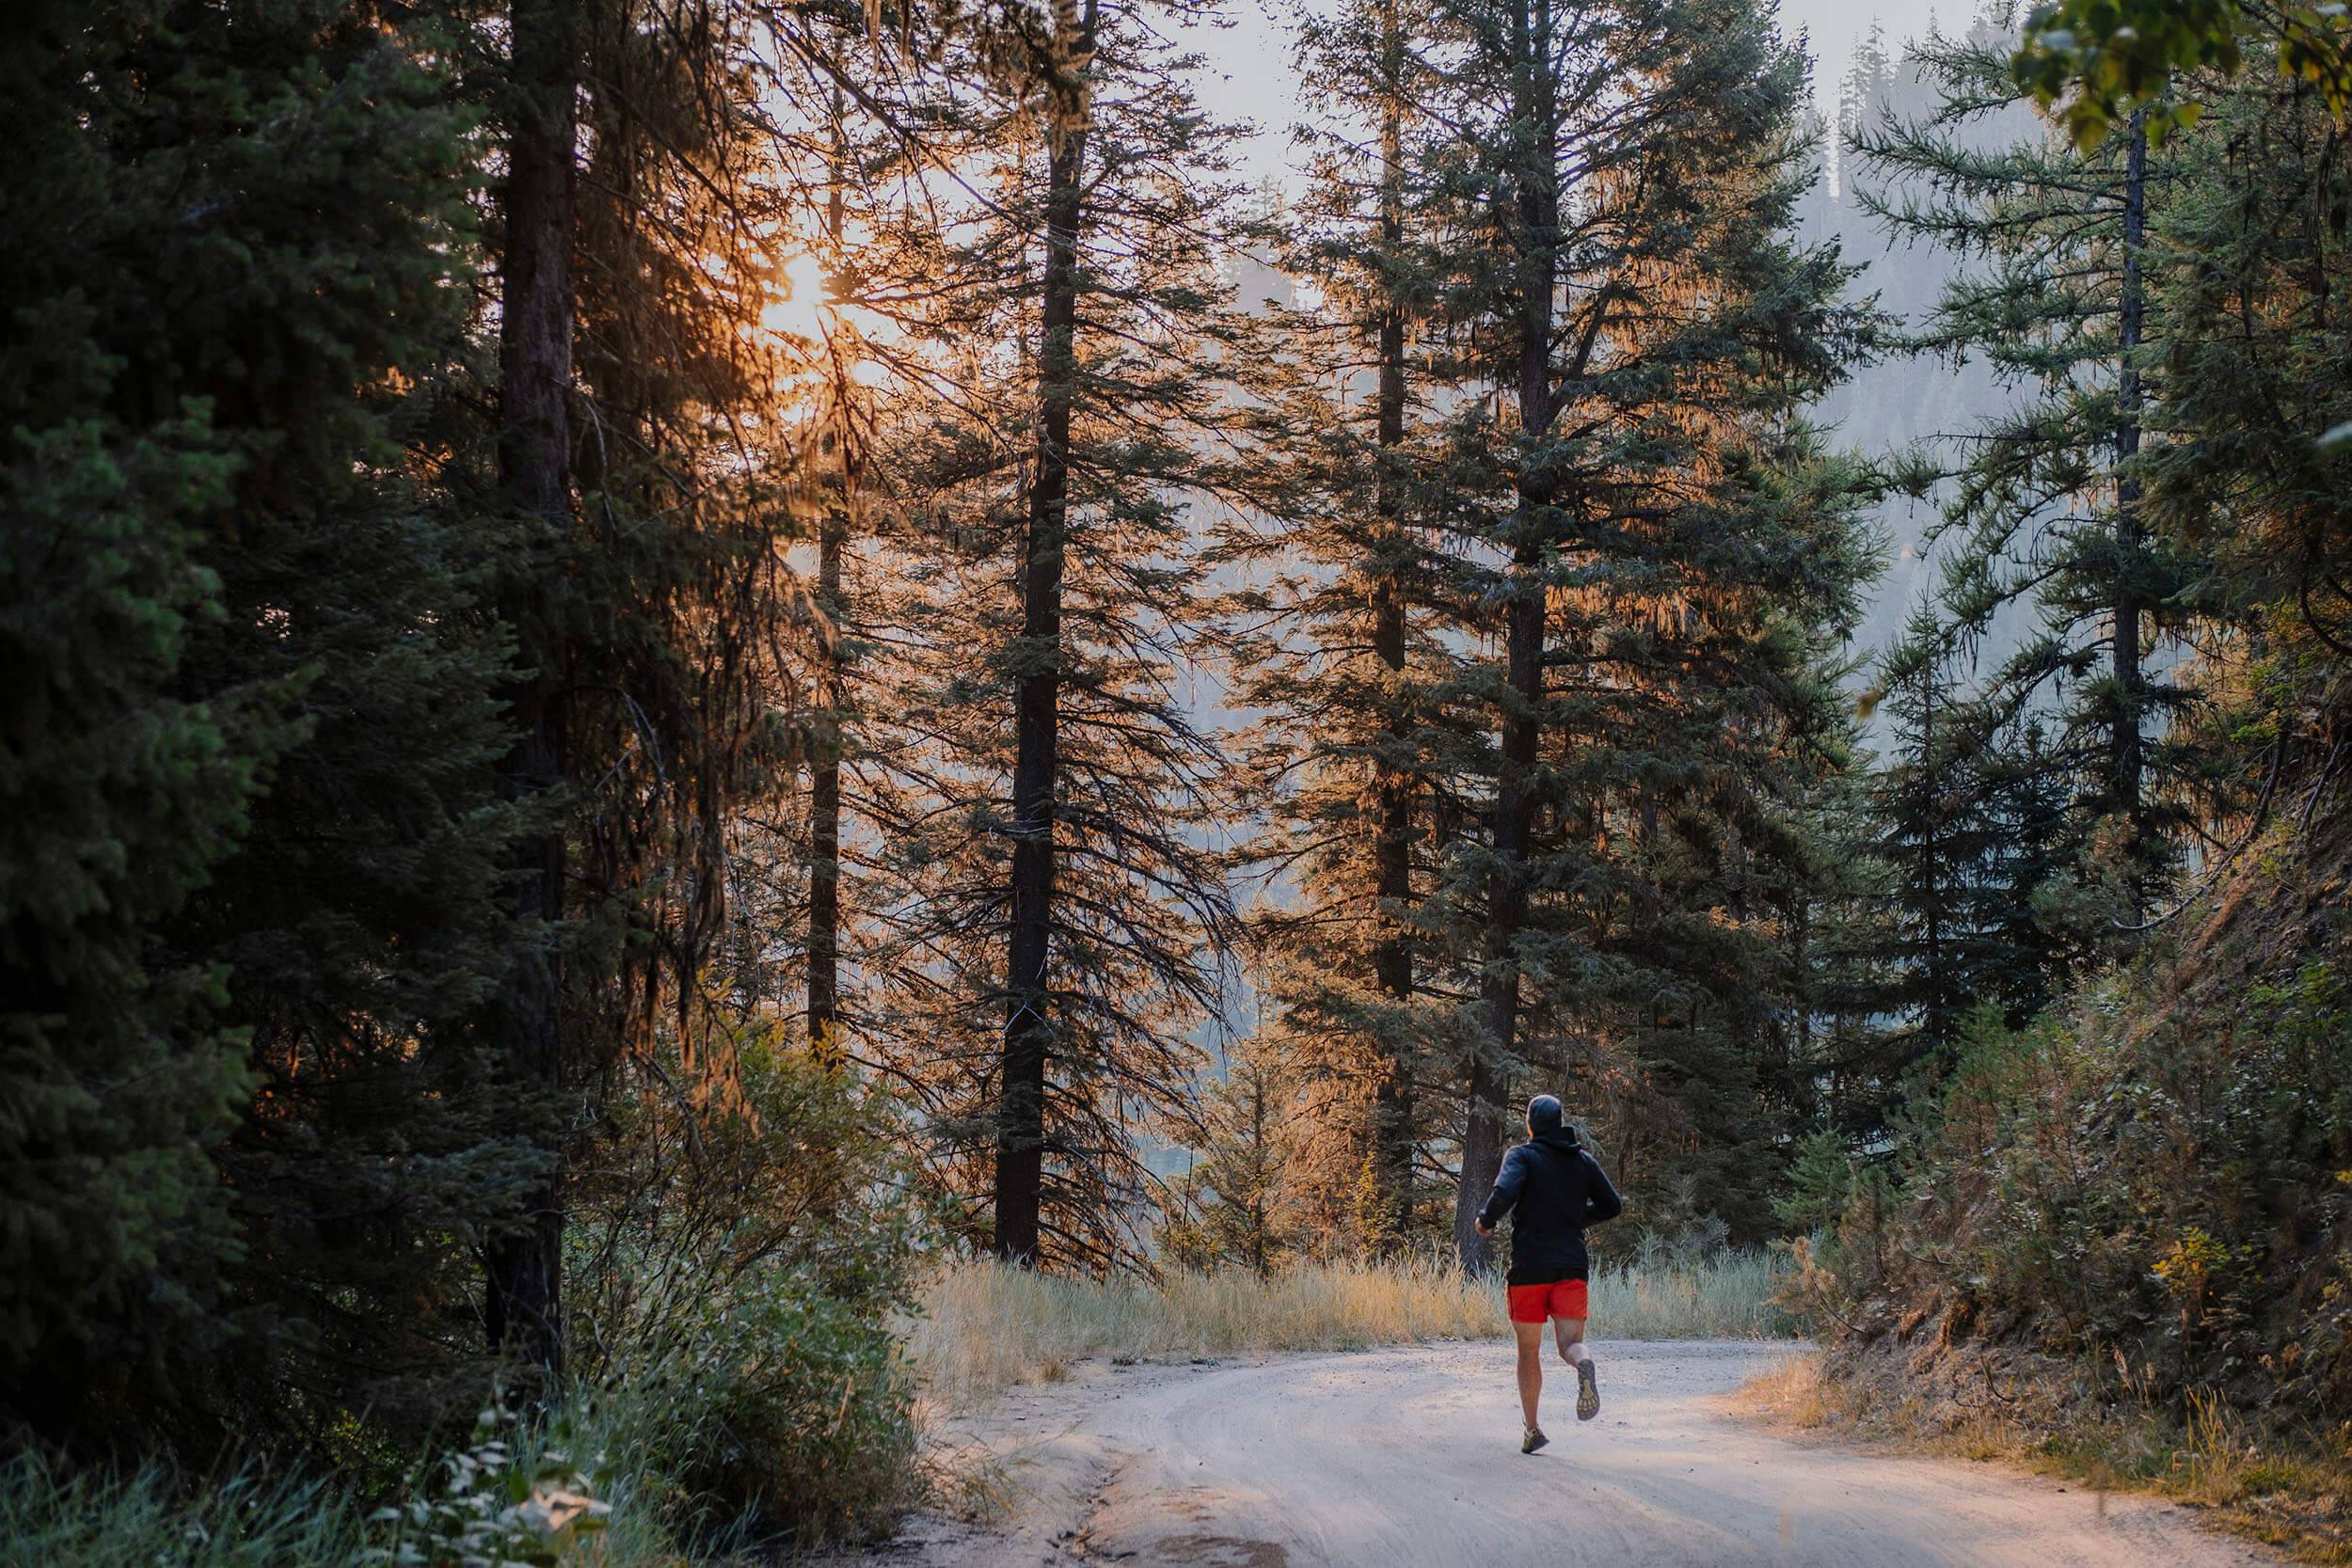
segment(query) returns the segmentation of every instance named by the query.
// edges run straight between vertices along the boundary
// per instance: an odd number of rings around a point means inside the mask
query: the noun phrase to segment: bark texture
[[[568,416],[573,331],[572,246],[580,25],[578,8],[562,0],[517,0],[511,9],[510,114],[507,177],[500,196],[505,242],[501,261],[500,452],[501,484],[510,508],[534,522],[534,564],[558,553],[572,526]],[[495,1018],[517,1089],[537,1100],[558,1102],[566,1086],[558,947],[564,876],[564,840],[560,822],[545,820],[516,849],[516,912],[545,932],[539,947],[510,978]],[[526,1221],[485,1246],[485,1328],[493,1348],[560,1376],[564,1364],[561,1247],[564,1219],[562,1149],[550,1147],[551,1165],[530,1195]],[[504,597],[522,679],[512,695],[518,739],[504,767],[509,788],[521,799],[557,787],[564,778],[565,630],[556,572],[536,569]]]
[[[1070,477],[1070,442],[1077,378],[1075,341],[1079,244],[1084,214],[1082,181],[1088,135],[1082,118],[1050,147],[1041,316],[1039,421],[1023,563],[1023,626],[1015,704],[1014,840],[1010,873],[1010,941],[994,1178],[994,1253],[1004,1259],[1033,1264],[1038,1258],[1043,1196],[1046,1094],[1054,1032],[1049,974],[1054,893],[1061,617]],[[1091,52],[1096,8],[1090,0],[1072,54],[1081,59]]]

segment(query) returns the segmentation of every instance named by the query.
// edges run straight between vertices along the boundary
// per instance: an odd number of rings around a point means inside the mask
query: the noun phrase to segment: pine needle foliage
[[[1232,418],[1217,380],[1244,340],[1218,262],[1247,229],[1223,164],[1232,133],[1200,113],[1152,14],[1104,5],[1057,17],[1052,49],[1087,71],[1085,111],[993,86],[976,66],[941,95],[942,161],[959,172],[926,188],[958,216],[954,243],[936,254],[947,284],[910,324],[933,358],[923,382],[943,391],[893,441],[893,601],[869,612],[892,631],[893,711],[871,730],[873,811],[889,835],[888,924],[871,1051],[923,1098],[937,1139],[931,1164],[970,1236],[1048,1267],[1099,1268],[1139,1258],[1152,1180],[1137,1157],[1137,1134],[1184,1129],[1199,1057],[1189,1032],[1218,1008],[1234,917],[1212,835],[1227,797],[1222,754],[1191,705],[1188,671],[1211,618],[1189,558],[1198,539],[1191,499],[1222,486],[1221,433]]]
[[[1295,1151],[1341,1189],[1366,1176],[1372,1187],[1356,1240],[1391,1254],[1417,1234],[1432,1201],[1433,1146],[1451,1132],[1450,1070],[1464,1048],[1463,1024],[1422,906],[1435,883],[1441,816],[1459,822],[1474,811],[1448,762],[1465,743],[1469,706],[1450,693],[1460,664],[1447,635],[1456,622],[1455,571],[1437,522],[1453,501],[1435,409],[1454,388],[1430,319],[1438,275],[1428,267],[1426,128],[1415,119],[1425,18],[1417,8],[1376,0],[1305,24],[1299,55],[1321,132],[1310,196],[1279,217],[1292,238],[1280,259],[1312,296],[1265,305],[1279,346],[1248,378],[1254,455],[1248,473],[1251,506],[1233,513],[1218,555],[1239,577],[1225,605],[1237,704],[1256,715],[1243,761],[1264,822],[1243,854],[1264,893],[1253,916],[1259,999],[1271,1046],[1298,1069],[1308,1147]]]
[[[245,1426],[318,1432],[339,1408],[415,1376],[468,1316],[447,1294],[468,1237],[509,1212],[533,1156],[461,1088],[483,1070],[467,1020],[518,936],[495,902],[497,861],[516,825],[489,773],[504,739],[493,700],[509,648],[485,600],[501,531],[409,456],[439,439],[472,359],[464,335],[474,161],[446,65],[377,28],[367,8],[322,2],[247,15],[136,5],[26,7],[10,12],[11,134],[41,173],[9,186],[8,350],[11,668],[43,673],[10,696],[11,820],[8,969],[33,982],[10,1025],[10,1209],[7,1414],[60,1439],[114,1442],[170,1429],[199,1446]]]
[[[1867,342],[1868,314],[1838,300],[1848,275],[1835,256],[1788,240],[1792,205],[1813,170],[1798,118],[1804,63],[1741,8],[1668,3],[1585,8],[1461,2],[1438,8],[1431,54],[1444,67],[1429,114],[1454,129],[1432,173],[1447,213],[1440,311],[1464,357],[1450,441],[1476,499],[1451,519],[1481,622],[1467,632],[1494,742],[1471,762],[1488,788],[1485,832],[1452,846],[1442,887],[1477,974],[1481,1033],[1462,1073],[1468,1098],[1454,1230],[1465,1263],[1480,1266],[1486,1246],[1469,1226],[1500,1158],[1508,1085],[1531,1069],[1605,1106],[1629,1181],[1689,1175],[1731,1197],[1770,1164],[1775,1134],[1757,1092],[1758,1042],[1772,1023],[1778,906],[1801,852],[1791,722],[1830,690],[1811,675],[1852,610],[1867,554],[1853,511],[1866,477],[1827,451],[1798,416]]]
[[[2008,71],[2008,35],[1981,24],[1962,40],[1930,39],[1915,55],[1941,99],[1931,116],[1865,124],[1856,139],[1866,201],[1898,234],[1946,247],[1968,263],[1910,345],[1951,362],[1981,357],[2017,396],[2010,410],[1917,460],[1913,486],[1942,481],[1942,604],[1954,647],[2010,646],[1983,674],[1986,739],[2017,751],[2015,736],[2037,724],[2047,737],[2036,755],[2068,789],[2077,878],[2103,897],[2075,899],[2075,923],[2058,939],[2077,952],[2115,946],[2105,927],[2137,922],[2160,899],[2178,864],[2183,829],[2179,785],[2194,763],[2166,737],[2188,693],[2164,674],[2185,628],[2183,592],[2195,569],[2148,526],[2141,451],[2148,400],[2163,398],[2151,349],[2174,328],[2150,287],[2149,225],[2161,225],[2174,177],[2140,119],[2090,152],[2041,123],[2026,138],[1985,145],[1976,127],[2010,112],[2018,92]]]

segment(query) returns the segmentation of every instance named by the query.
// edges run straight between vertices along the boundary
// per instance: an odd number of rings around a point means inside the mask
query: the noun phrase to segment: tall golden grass
[[[930,1399],[955,1406],[1013,1384],[1058,1380],[1088,1357],[1163,1358],[1364,1348],[1377,1344],[1500,1337],[1507,1333],[1501,1279],[1470,1280],[1449,1264],[1421,1259],[1303,1264],[1263,1277],[1242,1270],[1170,1274],[1158,1283],[1125,1277],[1098,1281],[1042,1275],[992,1261],[961,1261],[944,1268],[925,1293],[926,1314],[908,1324],[908,1353]],[[1785,1317],[1771,1302],[1782,1266],[1768,1253],[1727,1251],[1703,1260],[1638,1261],[1597,1270],[1591,1287],[1592,1337],[1597,1340],[1772,1337],[1789,1332]]]

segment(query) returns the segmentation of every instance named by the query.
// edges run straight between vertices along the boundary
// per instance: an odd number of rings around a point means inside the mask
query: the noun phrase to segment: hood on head
[[[1561,1101],[1548,1093],[1532,1098],[1527,1106],[1527,1124],[1532,1137],[1539,1139],[1549,1133],[1556,1133],[1563,1128],[1564,1111]]]

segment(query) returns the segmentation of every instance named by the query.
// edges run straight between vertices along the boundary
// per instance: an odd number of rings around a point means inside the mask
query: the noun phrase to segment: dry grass
[[[1701,1259],[1677,1259],[1672,1254],[1596,1271],[1591,1287],[1592,1335],[1597,1339],[1769,1338],[1792,1337],[1796,1325],[1775,1300],[1788,1267],[1783,1256],[1757,1250],[1722,1250]]]
[[[2144,1397],[2095,1402],[2038,1367],[2002,1390],[1988,1376],[1983,1400],[1966,1398],[1981,1369],[2004,1358],[1970,1355],[1947,1386],[1923,1378],[1890,1356],[1862,1356],[1832,1372],[1822,1354],[1790,1357],[1747,1386],[1741,1396],[1750,1413],[1770,1421],[1910,1451],[2007,1463],[2105,1490],[2150,1493],[2204,1512],[2213,1525],[2280,1548],[2296,1561],[2352,1565],[2352,1454],[2342,1441],[2254,1422],[2209,1395],[2191,1395],[2185,1420]]]
[[[1009,1385],[1058,1380],[1088,1357],[1161,1359],[1295,1351],[1362,1349],[1375,1344],[1499,1337],[1506,1332],[1501,1282],[1469,1280],[1449,1265],[1425,1260],[1308,1264],[1263,1278],[1244,1271],[1171,1274],[1159,1285],[1129,1278],[1097,1281],[1043,1276],[985,1260],[946,1267],[925,1294],[928,1315],[909,1325],[909,1352],[931,1399],[950,1406],[965,1405]],[[1596,1338],[1761,1338],[1787,1332],[1784,1317],[1769,1301],[1781,1273],[1776,1260],[1761,1253],[1726,1252],[1704,1261],[1650,1260],[1597,1272],[1591,1290]]]

